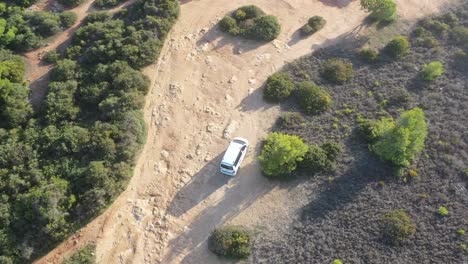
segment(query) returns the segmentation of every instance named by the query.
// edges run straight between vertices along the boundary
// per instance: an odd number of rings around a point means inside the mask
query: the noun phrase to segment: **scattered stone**
[[[248,90],[248,94],[251,95],[254,91],[254,89],[253,88],[249,88]]]
[[[135,205],[132,209],[132,213],[134,217],[137,221],[139,221],[144,217],[144,213],[142,208]]]
[[[226,101],[231,101],[232,99],[233,98],[229,95],[226,95],[225,98]]]
[[[195,154],[198,156],[202,154],[202,150],[204,146],[205,145],[201,143],[197,145],[196,149]]]
[[[169,155],[170,155],[168,151],[166,150],[162,150],[160,153],[161,157],[166,160],[167,158],[168,160]]]
[[[235,76],[234,76],[227,82],[231,84],[232,84],[236,82],[237,81],[237,77]]]
[[[166,173],[168,168],[167,169],[167,164],[163,161],[158,161],[160,162],[156,162],[154,166],[154,171],[159,174],[164,174]]]
[[[230,122],[225,129],[223,135],[224,138],[229,139],[232,137],[232,133],[237,129],[238,123],[237,121],[231,120]]]
[[[254,85],[256,83],[256,79],[249,79],[248,82],[250,85]]]
[[[206,131],[210,133],[214,132],[219,129],[218,128],[214,123],[213,123],[209,123],[206,128]]]

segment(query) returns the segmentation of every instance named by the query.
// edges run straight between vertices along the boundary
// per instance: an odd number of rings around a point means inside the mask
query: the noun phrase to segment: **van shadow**
[[[231,181],[233,177],[221,174],[219,170],[219,166],[224,152],[215,157],[198,172],[192,178],[176,195],[171,202],[168,211],[172,216],[177,217],[181,216],[204,200],[207,197],[217,190]]]
[[[309,37],[312,37],[315,33],[309,36],[303,36],[301,32],[302,32],[302,26],[298,29],[292,34],[290,39],[287,44],[291,47],[292,46],[296,44],[302,40],[303,40]]]
[[[175,261],[179,255],[183,253],[188,254],[180,263],[202,263],[195,259],[206,260],[205,253],[207,244],[207,240],[212,230],[237,215],[252,204],[259,198],[271,191],[278,183],[270,181],[260,173],[257,159],[248,159],[249,163],[241,167],[237,175],[233,177],[225,176],[218,172],[218,166],[221,155],[219,155],[214,159],[198,173],[194,177],[193,181],[185,188],[183,188],[173,201],[169,212],[175,216],[179,216],[203,202],[211,204],[201,211],[186,229],[186,231],[169,242],[168,251],[161,263],[170,263]],[[247,153],[247,157],[255,157],[260,148],[260,143]],[[181,197],[185,197],[188,201],[179,206]],[[212,263],[219,263],[215,257]],[[208,194],[204,194],[205,190]]]
[[[214,50],[217,50],[227,46],[232,46],[233,52],[235,54],[239,54],[251,51],[269,43],[270,42],[264,42],[246,39],[239,36],[232,36],[227,33],[222,32],[219,27],[217,23],[201,36],[199,40],[197,40],[196,45],[199,47],[207,43],[212,44]]]

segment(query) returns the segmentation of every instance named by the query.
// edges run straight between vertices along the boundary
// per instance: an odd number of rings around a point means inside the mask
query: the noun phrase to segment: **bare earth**
[[[319,47],[332,44],[339,37],[358,33],[365,14],[360,10],[359,1],[334,0],[259,0],[254,3],[268,13],[278,16],[282,27],[282,32],[278,39],[270,43],[260,44],[227,36],[216,29],[215,25],[226,13],[252,1],[215,0],[189,1],[182,5],[180,18],[174,27],[163,50],[158,63],[145,69],[145,73],[152,78],[152,88],[146,99],[145,116],[149,129],[147,142],[138,160],[134,175],[127,188],[106,211],[36,263],[60,263],[63,258],[69,256],[76,250],[91,241],[97,243],[97,263],[217,263],[221,261],[207,251],[206,240],[213,228],[227,223],[248,225],[259,232],[269,232],[273,235],[286,231],[289,223],[295,219],[297,209],[304,204],[301,185],[290,190],[261,176],[256,158],[260,141],[270,129],[279,112],[279,107],[263,102],[260,88],[268,76],[279,69],[287,62],[310,53]],[[232,136],[244,136],[251,142],[251,148],[238,175],[232,179],[219,174],[218,169],[220,157]],[[398,0],[400,16],[406,19],[414,19],[438,11],[450,0]],[[322,15],[327,21],[325,28],[309,38],[299,41],[297,30],[313,15]],[[84,4],[82,10],[88,10],[89,4]],[[28,57],[33,58],[38,54],[32,53]]]

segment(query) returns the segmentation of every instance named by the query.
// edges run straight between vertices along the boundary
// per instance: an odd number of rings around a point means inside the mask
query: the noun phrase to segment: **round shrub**
[[[68,59],[58,61],[56,66],[51,70],[51,81],[60,82],[65,81],[72,80],[76,79],[77,67],[78,67],[76,62]]]
[[[279,34],[281,28],[277,18],[275,16],[265,15],[267,16],[262,16],[254,19],[252,27],[248,29],[246,33],[248,37],[256,40],[265,41],[271,41],[275,39]]]
[[[76,13],[70,11],[66,11],[61,13],[60,13],[59,17],[61,22],[61,26],[64,28],[68,28],[72,26],[75,22],[77,20],[77,16]]]
[[[305,155],[302,162],[300,163],[300,167],[312,173],[316,173],[324,170],[328,170],[332,168],[332,163],[329,159],[325,150],[320,147],[321,146],[315,145],[309,145],[308,150]]]
[[[393,0],[381,0],[377,1],[373,0],[361,0],[361,5],[366,11],[371,12],[370,17],[378,21],[390,22],[396,19],[397,13],[396,15],[397,6],[395,1]]]
[[[376,61],[378,57],[378,53],[376,50],[372,49],[362,49],[359,53],[361,59],[368,63],[372,63]]]
[[[318,86],[311,82],[303,82],[298,85],[297,90],[297,94],[300,106],[306,114],[315,114],[319,113],[328,109],[331,104],[331,98],[329,94],[323,90]]]
[[[293,129],[301,127],[305,124],[305,120],[303,116],[299,113],[295,112],[284,112],[286,113],[282,113],[277,122],[278,126],[284,129]]]
[[[47,63],[55,63],[60,59],[60,55],[56,50],[52,50],[47,52],[46,52],[43,57],[43,60]]]
[[[433,81],[444,73],[444,68],[442,63],[438,61],[434,61],[430,63],[423,65],[422,71],[421,74],[423,79],[427,81]]]
[[[385,52],[391,57],[395,59],[398,59],[402,57],[406,54],[408,53],[410,45],[408,40],[406,37],[402,36],[398,36],[388,43],[385,48]]]
[[[294,84],[290,76],[286,73],[275,73],[268,78],[266,82],[266,86],[264,92],[264,97],[269,100],[278,102],[284,100],[289,97],[294,88]]]
[[[350,79],[354,76],[353,65],[349,62],[343,59],[337,58],[332,58],[322,63],[321,68],[321,73],[324,78],[330,81],[337,83],[342,83]]]
[[[388,240],[388,242],[394,243],[398,244],[406,240],[412,236],[416,231],[416,227],[409,216],[403,209],[392,211],[384,214],[382,218],[382,229],[384,237]]]
[[[326,21],[323,17],[317,16],[312,16],[308,21],[308,23],[301,28],[301,34],[304,36],[308,36],[318,31],[324,27],[326,23]]]
[[[440,206],[438,210],[438,211],[439,216],[446,217],[444,216],[448,216],[449,212],[447,208],[443,206]]]
[[[237,33],[239,32],[237,23],[235,19],[229,16],[225,16],[219,23],[219,28],[220,26],[221,31],[229,33],[235,35],[239,34]]]
[[[244,228],[237,226],[228,226],[213,230],[211,234],[208,241],[208,245],[210,250],[217,255],[229,258],[233,258],[238,259],[247,258],[251,253],[251,239],[250,235]]]
[[[262,172],[269,177],[275,177],[289,174],[295,170],[298,162],[301,162],[308,149],[307,145],[303,141],[300,137],[294,135],[290,135],[279,133],[270,133],[265,140],[259,159]]]

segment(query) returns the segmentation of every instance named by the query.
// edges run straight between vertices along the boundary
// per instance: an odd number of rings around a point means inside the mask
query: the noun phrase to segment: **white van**
[[[235,176],[247,152],[249,144],[247,139],[239,137],[235,137],[230,143],[224,155],[220,165],[220,169],[221,173],[232,176]]]

